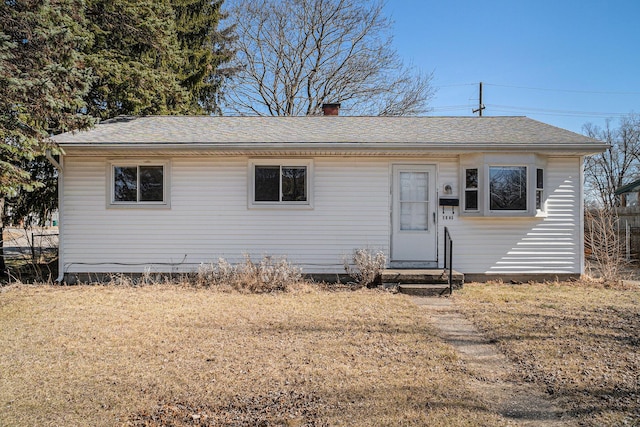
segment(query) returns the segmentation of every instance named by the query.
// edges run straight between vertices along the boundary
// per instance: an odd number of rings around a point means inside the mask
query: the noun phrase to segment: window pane
[[[280,166],[255,166],[255,187],[254,185],[255,193],[255,201],[279,201]]]
[[[478,210],[478,191],[476,190],[468,190],[466,191],[465,192],[465,210],[469,210],[470,211],[474,210]]]
[[[428,173],[424,172],[400,172],[400,201],[428,201]]]
[[[537,169],[536,180],[536,188],[538,189],[542,189],[544,188],[543,177],[543,169]]]
[[[139,166],[140,180],[140,201],[163,201],[164,197],[163,184],[163,166]]]
[[[114,169],[114,201],[119,202],[137,202],[137,167],[116,167]]]
[[[490,169],[490,210],[526,210],[526,167],[492,167]]]
[[[282,167],[282,201],[307,201],[306,190],[306,167]]]
[[[465,173],[466,177],[465,187],[469,189],[474,189],[478,188],[478,169],[466,169]]]
[[[543,194],[542,190],[536,190],[536,209],[542,209],[542,198]]]
[[[413,230],[426,231],[428,228],[428,202],[400,202],[400,230]]]

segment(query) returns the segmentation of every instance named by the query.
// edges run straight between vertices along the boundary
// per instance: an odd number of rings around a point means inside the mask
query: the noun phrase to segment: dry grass
[[[366,290],[351,292],[328,292],[312,291],[259,295],[217,292],[209,289],[163,285],[138,287],[94,286],[61,287],[41,286],[16,286],[0,288],[0,425],[128,425],[132,426],[187,425],[261,425],[265,426],[340,425],[358,426],[411,425],[507,425],[506,420],[489,411],[468,386],[466,375],[452,349],[436,338],[426,313],[404,296]]]
[[[501,284],[466,285],[464,290],[455,297],[464,312],[518,365],[520,376],[544,386],[580,425],[640,425],[640,288],[636,286],[610,288],[583,283],[511,285]]]

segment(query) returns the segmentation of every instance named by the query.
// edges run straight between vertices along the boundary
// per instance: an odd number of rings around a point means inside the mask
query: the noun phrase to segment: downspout
[[[64,279],[63,260],[63,218],[64,218],[63,211],[63,190],[64,186],[63,179],[63,159],[64,151],[61,149],[60,161],[57,161],[53,156],[51,150],[45,150],[45,156],[50,163],[58,170],[58,202],[59,220],[58,224],[59,230],[59,249],[58,253],[59,259],[58,263],[59,273],[58,277],[54,281],[58,283],[62,283]]]
[[[59,162],[53,157],[51,150],[46,149],[48,150],[45,151],[45,156],[50,163],[61,173],[63,172],[63,169]],[[64,154],[64,152],[61,153]]]
[[[585,226],[585,200],[584,188],[585,176],[585,156],[580,156],[580,163],[579,184],[580,188],[579,195],[579,216],[578,220],[579,236],[579,261],[580,277],[583,277],[585,273],[585,238],[584,234]]]

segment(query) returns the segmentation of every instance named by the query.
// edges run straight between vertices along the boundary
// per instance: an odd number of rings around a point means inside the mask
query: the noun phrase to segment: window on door
[[[428,191],[429,185],[427,172],[400,172],[400,230],[407,231],[424,231],[428,230],[428,223],[429,201]]]

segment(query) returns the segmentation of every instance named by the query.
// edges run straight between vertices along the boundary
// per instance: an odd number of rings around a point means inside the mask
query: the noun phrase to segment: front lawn
[[[631,285],[624,289],[610,289],[577,283],[516,285],[498,284],[466,284],[464,290],[455,294],[455,301],[460,308],[489,338],[494,339],[499,347],[519,367],[518,380],[524,379],[537,383],[555,397],[565,410],[582,425],[640,425],[640,287]]]
[[[404,296],[375,291],[339,292],[317,291],[260,295],[247,295],[167,285],[139,287],[97,286],[54,287],[50,286],[16,286],[0,288],[0,425],[134,425],[281,425],[285,426],[322,425],[375,426],[386,425],[507,425],[506,420],[489,410],[467,383],[467,375],[452,349],[436,337],[427,313]]]

